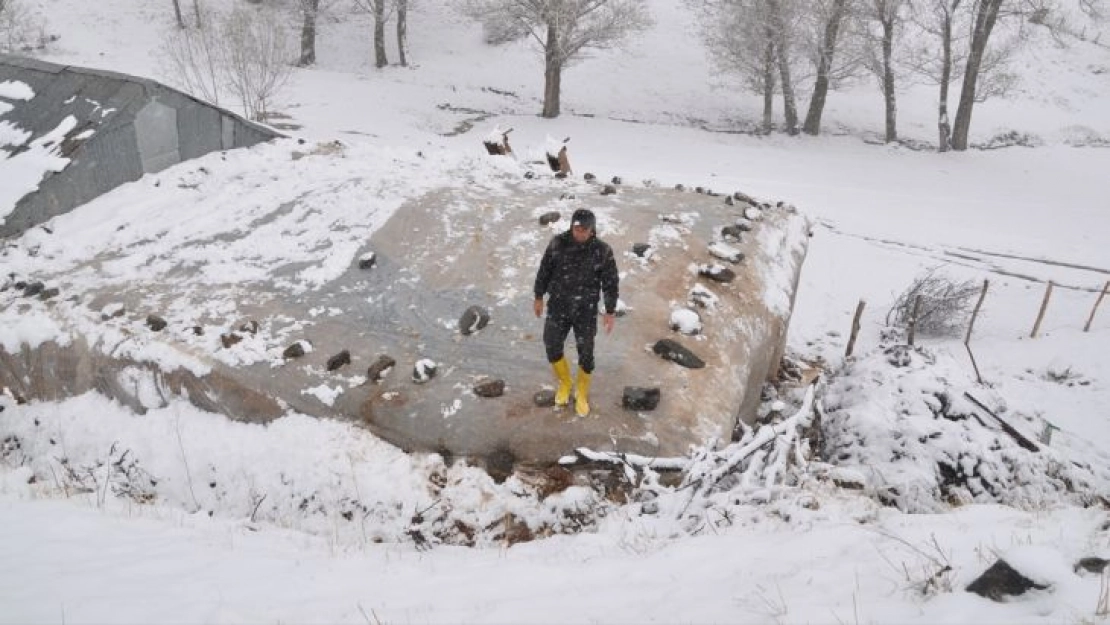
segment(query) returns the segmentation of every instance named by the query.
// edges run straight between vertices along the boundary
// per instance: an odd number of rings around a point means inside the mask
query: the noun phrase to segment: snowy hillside
[[[416,3],[410,20],[410,68],[372,69],[367,17],[336,1],[321,24],[318,66],[296,70],[277,107],[306,150],[338,140],[348,149],[343,161],[281,159],[273,145],[205,159],[205,179],[223,182],[196,188],[198,163],[185,163],[112,192],[45,228],[0,244],[0,346],[9,353],[60,336],[44,301],[22,295],[15,282],[53,271],[105,290],[153,264],[196,263],[200,306],[217,314],[236,294],[223,288],[292,253],[305,262],[304,284],[332,276],[326,246],[347,249],[381,225],[403,196],[442,184],[465,184],[467,170],[516,169],[487,163],[480,141],[495,125],[510,129],[519,161],[539,159],[548,137],[568,137],[574,171],[672,187],[678,183],[789,201],[816,221],[787,342],[797,381],[820,369],[815,405],[801,383],[771,392],[761,412],[771,424],[732,444],[711,441],[682,460],[684,474],[658,466],[591,472],[573,485],[560,473],[518,473],[499,483],[479,469],[435,455],[407,455],[356,427],[291,413],[267,426],[232,422],[177,400],[138,415],[93,393],[56,402],[21,403],[0,395],[0,537],[0,623],[101,622],[857,622],[1101,622],[1107,575],[1086,558],[1110,558],[1110,307],[1103,301],[1088,331],[1083,328],[1110,273],[1110,212],[1105,190],[1110,134],[1110,49],[1087,41],[1058,42],[1035,28],[1017,66],[1022,80],[1013,94],[975,109],[973,144],[1010,131],[1037,136],[1036,146],[942,154],[868,142],[881,131],[882,100],[872,83],[860,83],[830,95],[823,137],[736,134],[758,117],[758,97],[739,93],[708,66],[683,2],[651,1],[657,25],[625,50],[605,51],[567,70],[563,116],[539,119],[543,66],[525,43],[486,47],[479,28],[436,3]],[[174,22],[169,4],[126,0],[28,0],[59,38],[41,55],[47,60],[133,73],[172,83],[158,57],[159,38]],[[914,348],[885,319],[896,297],[930,268],[988,290],[970,342],[979,377],[959,334],[949,337],[918,336]],[[228,249],[204,240],[210,224],[250,220],[251,207],[235,203],[248,186],[276,198],[316,194],[335,223],[277,230],[259,249]],[[964,589],[1000,557],[1040,587],[999,604]],[[900,100],[901,134],[925,142],[935,135],[935,88],[908,84]],[[119,239],[133,252],[103,265],[69,269],[70,260]],[[25,189],[28,173],[0,160],[0,201]],[[853,312],[866,302],[853,357],[844,358]],[[1030,336],[1050,280],[1054,288],[1034,338]],[[36,153],[41,173],[51,164],[48,146]],[[745,454],[746,473],[721,469]],[[795,442],[811,459],[794,463]]]

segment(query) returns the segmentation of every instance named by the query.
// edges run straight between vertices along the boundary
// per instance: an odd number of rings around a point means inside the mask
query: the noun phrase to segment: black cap
[[[585,209],[578,209],[573,214],[571,221],[571,226],[583,226],[593,230],[595,229],[596,218],[592,211]]]

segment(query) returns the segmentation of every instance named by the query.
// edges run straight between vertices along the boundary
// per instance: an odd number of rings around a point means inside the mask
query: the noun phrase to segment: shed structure
[[[0,238],[11,237],[68,211],[120,185],[178,163],[215,151],[249,146],[281,136],[277,132],[155,81],[118,73],[56,64],[0,53],[0,85],[29,87],[29,99],[17,99],[0,93],[0,127],[26,140],[16,145],[0,143],[6,158],[15,158],[30,145],[54,133],[59,141],[53,152],[69,162],[60,171],[47,171],[35,189],[18,199],[13,206],[0,206]]]

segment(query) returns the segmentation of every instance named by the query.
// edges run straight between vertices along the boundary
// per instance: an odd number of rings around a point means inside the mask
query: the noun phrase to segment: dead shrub
[[[980,287],[971,280],[959,282],[939,272],[937,268],[932,268],[916,278],[913,282],[896,300],[886,316],[886,324],[892,326],[907,327],[913,319],[915,303],[919,296],[920,302],[916,323],[916,333],[923,336],[958,336],[967,320],[974,297],[978,294]]]

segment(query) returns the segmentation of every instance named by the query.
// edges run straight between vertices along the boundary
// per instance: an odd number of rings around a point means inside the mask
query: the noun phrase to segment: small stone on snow
[[[421,359],[416,362],[412,374],[412,379],[414,383],[421,384],[426,383],[436,375],[437,371],[437,364],[433,361],[429,359]]]

